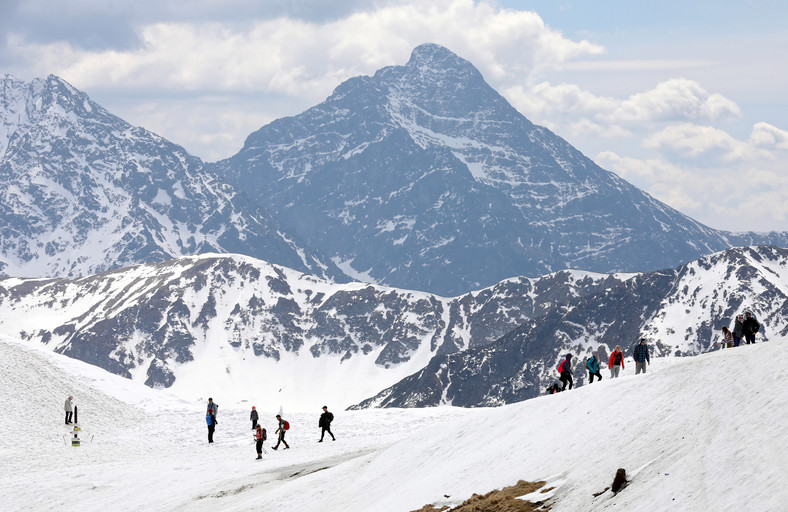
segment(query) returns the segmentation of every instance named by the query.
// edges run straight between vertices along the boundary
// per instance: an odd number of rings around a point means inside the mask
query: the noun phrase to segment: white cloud
[[[321,24],[284,17],[254,21],[241,27],[228,23],[199,23],[167,22],[143,25],[138,28],[141,45],[134,49],[91,52],[62,42],[47,44],[28,43],[19,37],[11,37],[15,48],[36,62],[43,75],[52,71],[81,88],[113,84],[118,87],[159,89],[259,90],[313,98],[323,96],[341,81],[351,76],[373,72],[383,66],[403,62],[413,47],[425,42],[441,43],[474,63],[486,74],[498,80],[518,80],[537,69],[556,66],[570,59],[603,52],[603,47],[584,41],[574,41],[547,27],[539,16],[532,12],[501,9],[491,3],[468,0],[439,0],[434,2],[403,2],[349,15],[340,19]]]
[[[669,121],[692,120],[716,120],[741,116],[740,108],[732,101],[719,94],[710,94],[695,81],[680,78],[668,80],[658,84],[655,88],[645,92],[632,95],[608,115],[611,121]]]
[[[564,84],[553,85],[548,82],[542,82],[529,87],[518,85],[505,89],[504,93],[520,111],[537,123],[549,124],[555,129],[567,131],[571,134],[588,136],[595,135],[606,137],[627,137],[637,130],[648,130],[660,123],[683,121],[713,121],[741,116],[741,112],[738,106],[732,101],[719,94],[710,94],[696,82],[684,79],[672,79],[660,83],[652,89],[631,95],[624,99],[596,95],[575,84]]]
[[[611,151],[601,152],[593,159],[602,167],[615,172],[661,201],[712,227],[738,231],[761,230],[785,230],[788,220],[788,172],[783,159],[775,159],[773,153],[753,149],[749,143],[737,140],[721,130],[683,125],[677,130],[667,130],[652,139],[655,143],[673,144],[688,155],[694,152],[693,146],[703,147],[699,154],[717,151],[717,159],[699,158],[670,161],[664,157],[671,152],[657,146],[663,152],[659,157],[642,159],[623,156]],[[756,125],[753,132],[759,138],[765,127]],[[785,134],[782,130],[767,125],[767,131]]]
[[[661,150],[666,156],[683,159],[705,160],[709,162],[719,161],[724,162],[743,161],[747,162],[776,160],[781,157],[783,152],[788,151],[788,132],[782,130],[766,123],[761,122],[754,125],[751,135],[747,141],[738,140],[723,130],[710,126],[702,126],[686,123],[668,126],[644,139],[643,147]]]
[[[759,122],[754,125],[748,142],[754,147],[766,149],[771,149],[784,151],[788,151],[788,131],[783,130],[764,122]]]

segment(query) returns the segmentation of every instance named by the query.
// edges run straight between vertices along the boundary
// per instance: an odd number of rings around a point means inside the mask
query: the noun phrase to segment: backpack
[[[333,413],[330,413],[329,411],[327,418],[329,424],[333,421],[334,417]]]
[[[264,441],[267,440],[267,432],[265,428],[262,428],[262,435],[261,439]]]
[[[285,420],[283,426],[283,428],[285,431],[289,430],[290,426],[288,421]]]
[[[755,323],[752,329],[753,333],[754,334],[758,332],[760,328],[760,325],[756,320]]]
[[[591,366],[593,361],[595,361],[595,356],[591,356],[587,361],[586,366],[587,370],[592,371],[592,370]]]

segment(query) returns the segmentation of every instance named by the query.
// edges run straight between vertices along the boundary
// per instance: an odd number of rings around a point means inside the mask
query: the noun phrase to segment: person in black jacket
[[[751,312],[747,311],[745,314],[745,318],[742,325],[743,329],[743,333],[747,344],[755,344],[755,335],[758,331],[760,329],[760,325],[754,317],[753,319]]]
[[[336,439],[330,429],[330,425],[334,418],[333,414],[328,411],[327,406],[323,406],[323,412],[320,417],[319,422],[319,426],[322,430],[321,435],[319,442],[323,442],[324,435],[327,431],[335,442]]]
[[[571,370],[571,360],[572,356],[571,354],[567,354],[564,361],[561,364],[559,368],[560,370],[560,380],[563,385],[561,391],[565,391],[567,387],[567,383],[569,386],[570,391],[573,386],[573,380]]]
[[[252,430],[255,430],[257,426],[259,417],[258,413],[256,410],[255,406],[252,406],[252,409],[250,415],[250,419],[252,422]]]
[[[646,368],[649,363],[650,365],[650,356],[648,347],[645,338],[641,338],[640,343],[636,346],[634,350],[633,357],[635,361],[636,367],[636,375],[642,372],[646,374]]]

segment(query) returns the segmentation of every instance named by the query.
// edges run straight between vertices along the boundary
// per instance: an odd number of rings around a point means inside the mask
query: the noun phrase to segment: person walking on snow
[[[333,414],[328,411],[327,406],[323,406],[323,412],[320,417],[319,422],[319,426],[322,430],[321,435],[319,442],[323,442],[324,435],[327,431],[335,442],[336,439],[330,429],[330,425],[334,418]]]
[[[621,347],[620,345],[617,345],[614,351],[611,355],[609,359],[609,369],[611,374],[611,378],[618,378],[619,376],[620,370],[624,368],[624,358]]]
[[[283,443],[285,445],[285,449],[289,449],[289,446],[285,440],[285,433],[289,428],[289,423],[277,414],[276,418],[278,422],[278,427],[276,431],[278,435],[278,440],[276,445],[272,447],[276,451],[278,448],[280,443]]]
[[[594,382],[594,377],[597,377],[600,382],[602,378],[600,371],[598,358],[594,352],[591,356],[586,363],[586,367],[589,372],[589,384]]]
[[[68,425],[72,423],[73,407],[73,396],[69,396],[65,401],[64,407],[65,415],[65,424]]]
[[[560,375],[560,380],[563,385],[561,391],[565,391],[568,383],[570,391],[573,386],[573,381],[571,371],[571,360],[572,356],[571,354],[567,354],[564,361],[561,362],[558,368]]]
[[[633,355],[636,365],[636,375],[642,372],[646,374],[646,368],[649,363],[650,365],[650,358],[648,346],[646,344],[646,338],[641,338],[639,344],[635,347]]]
[[[257,460],[262,459],[262,449],[263,441],[265,440],[265,436],[264,431],[259,423],[256,427],[256,431],[254,435],[255,443],[256,441]]]
[[[255,406],[252,406],[252,409],[250,415],[250,419],[252,422],[252,428],[253,430],[257,428],[258,424],[258,420],[259,418],[258,413],[256,410]]]
[[[743,336],[744,338],[743,331],[743,322],[744,318],[741,314],[737,315],[732,334],[733,335],[734,347],[738,347],[741,343]]]
[[[745,318],[743,322],[743,333],[747,344],[755,344],[755,334],[760,330],[760,325],[754,317],[753,317],[751,312],[747,311],[745,314]]]
[[[216,424],[215,420],[215,416],[213,415],[214,411],[212,409],[208,409],[206,416],[206,420],[208,431],[208,442],[213,444],[213,436]]]

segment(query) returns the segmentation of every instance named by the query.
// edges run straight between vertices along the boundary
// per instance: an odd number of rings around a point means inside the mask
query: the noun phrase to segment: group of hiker
[[[252,406],[250,417],[252,424],[253,436],[257,453],[257,460],[262,459],[263,447],[263,442],[267,440],[267,431],[259,422],[259,415],[255,406]],[[277,428],[275,432],[277,436],[277,443],[271,448],[277,450],[282,443],[285,449],[291,448],[285,440],[285,434],[290,428],[290,423],[279,414],[275,416],[277,423]],[[206,413],[206,421],[208,428],[208,442],[213,444],[213,436],[216,424],[216,414],[218,410],[218,404],[214,402],[212,398],[209,398]],[[327,406],[323,406],[318,425],[321,430],[321,436],[318,442],[323,442],[325,434],[328,433],[334,441],[337,440],[331,431],[330,426],[334,418],[333,414],[329,412]]]
[[[562,386],[560,388],[556,382],[547,389],[548,394],[564,391],[568,388],[573,389],[572,361],[573,355],[567,354],[557,368]],[[641,338],[639,342],[635,347],[633,352],[633,356],[636,366],[636,374],[645,373],[648,364],[650,364],[650,352],[645,338]],[[617,345],[608,359],[608,366],[611,378],[615,378],[619,377],[621,369],[625,366],[623,353],[620,345]],[[589,383],[593,383],[595,378],[602,380],[600,365],[600,357],[596,351],[586,361],[586,368],[589,373]]]
[[[742,314],[737,315],[733,331],[726,326],[722,326],[723,338],[721,344],[722,348],[738,347],[743,340],[748,344],[755,344],[755,334],[759,332],[761,327],[757,320],[749,310]],[[573,387],[572,363],[573,354],[566,354],[559,364],[557,369],[560,376],[561,387],[557,382],[546,389],[548,394],[564,391]],[[635,374],[646,373],[646,369],[650,362],[650,353],[646,338],[641,338],[633,351],[633,358],[635,362]],[[621,346],[617,345],[608,359],[608,366],[611,378],[617,378],[625,365]],[[586,360],[586,368],[589,373],[589,383],[593,383],[596,377],[601,382],[600,357],[598,353],[602,352],[602,346]]]
[[[727,326],[722,326],[723,339],[720,344],[722,348],[731,348],[740,346],[743,340],[748,344],[755,344],[755,334],[759,332],[761,326],[755,317],[750,311],[746,311],[743,316],[742,314],[737,315],[732,332]]]

